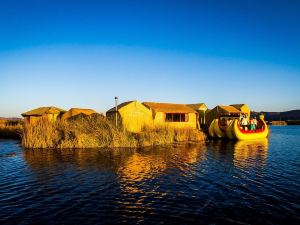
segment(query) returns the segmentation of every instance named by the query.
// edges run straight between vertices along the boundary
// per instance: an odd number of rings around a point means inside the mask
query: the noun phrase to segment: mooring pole
[[[118,125],[118,97],[115,97],[115,113],[116,111],[115,120],[115,124],[117,128]]]

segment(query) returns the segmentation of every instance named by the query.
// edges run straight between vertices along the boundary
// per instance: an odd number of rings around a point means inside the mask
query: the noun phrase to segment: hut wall
[[[150,110],[143,105],[137,102],[133,102],[133,103],[127,105],[119,110],[122,120],[122,124],[124,128],[128,131],[133,132],[140,132],[143,128],[144,127],[151,127],[153,126],[153,122],[151,110]]]
[[[215,109],[214,107],[214,109],[207,111],[206,110],[205,118],[207,126],[210,126],[211,123],[219,114],[216,107]]]
[[[199,124],[202,125],[206,124],[205,116],[206,112],[206,110],[197,110],[199,117],[198,115],[199,120]]]
[[[195,113],[188,113],[188,121],[186,122],[167,122],[166,119],[166,113],[162,112],[157,112],[156,114],[155,112],[154,125],[157,126],[168,126],[176,128],[197,128],[197,114]]]
[[[141,131],[144,127],[152,127],[153,123],[152,114],[150,110],[141,104],[137,102],[132,102],[132,103],[125,106],[119,109],[118,116],[118,126],[122,126],[125,130],[136,133]],[[109,112],[108,114],[107,112],[107,117],[111,122],[115,123],[115,119],[116,113],[114,112]]]
[[[25,124],[29,124],[33,125],[37,123],[37,121],[41,119],[43,117],[39,116],[26,116],[24,120]]]
[[[41,117],[44,118],[45,118],[50,122],[54,123],[57,119],[59,114],[47,114]]]
[[[37,123],[40,120],[48,120],[50,122],[55,122],[57,119],[59,114],[46,114],[42,116],[26,116],[24,120],[25,122],[25,124],[29,124],[33,125]]]

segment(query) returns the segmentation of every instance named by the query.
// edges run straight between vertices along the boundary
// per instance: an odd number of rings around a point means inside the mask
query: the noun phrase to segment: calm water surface
[[[128,149],[112,150],[24,150],[16,140],[0,140],[0,224],[106,224],[113,223],[136,224],[191,224],[195,223],[206,224],[300,224],[300,126],[286,126],[284,127],[271,127],[271,134],[269,140],[262,140],[251,143],[245,142],[212,142],[204,146],[194,145],[172,146],[147,149],[132,150]]]

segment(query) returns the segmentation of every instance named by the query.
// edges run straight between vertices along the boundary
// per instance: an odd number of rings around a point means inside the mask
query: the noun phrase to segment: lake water
[[[245,224],[300,224],[300,126],[286,126],[284,127],[272,127],[269,139],[252,142],[210,142],[206,146],[196,145],[185,145],[133,150],[129,149],[109,150],[23,150],[17,140],[0,140],[0,224],[108,224],[113,223],[136,224]]]

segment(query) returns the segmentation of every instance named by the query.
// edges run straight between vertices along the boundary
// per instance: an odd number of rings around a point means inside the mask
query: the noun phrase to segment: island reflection
[[[188,144],[186,145],[181,145],[158,147],[151,148],[133,149],[122,148],[118,149],[65,149],[61,150],[55,149],[46,149],[24,150],[24,158],[31,169],[37,171],[41,169],[58,167],[63,168],[63,166],[75,166],[77,170],[81,170],[92,169],[100,171],[109,171],[117,174],[122,179],[126,179],[132,181],[139,181],[150,178],[155,175],[163,173],[166,170],[170,168],[176,168],[183,170],[187,169],[189,164],[198,163],[205,160],[205,146],[196,144]]]

